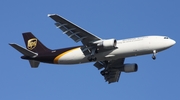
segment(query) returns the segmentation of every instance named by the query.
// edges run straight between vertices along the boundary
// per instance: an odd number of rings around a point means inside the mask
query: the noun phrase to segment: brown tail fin
[[[24,39],[24,41],[26,45],[26,47],[27,49],[37,53],[42,52],[46,52],[51,50],[49,49],[40,42],[31,32],[27,32],[22,34]]]

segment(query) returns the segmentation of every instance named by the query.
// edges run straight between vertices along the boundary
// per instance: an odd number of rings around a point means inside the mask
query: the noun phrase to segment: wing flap
[[[103,74],[103,76],[106,82],[110,83],[109,84],[114,82],[118,82],[121,74],[121,70],[120,72],[119,67],[121,67],[124,63],[125,58],[121,58],[119,59],[108,61],[99,61],[94,64],[95,67],[99,69],[98,70],[102,69],[103,68],[105,69],[101,71],[105,71],[109,73],[107,74]]]
[[[102,63],[101,62],[97,62],[93,65],[99,70],[102,69],[104,67]]]
[[[104,76],[105,79],[109,84],[114,82],[118,82],[119,80],[119,76],[120,78],[121,71],[120,71],[116,69],[117,70],[111,69],[113,70],[108,70],[109,72],[109,74]]]
[[[102,39],[98,37],[83,29],[71,22],[60,16],[56,14],[48,14],[49,17],[53,19],[56,23],[55,24],[57,27],[58,28],[62,30],[64,34],[68,35],[68,36],[76,42],[82,41],[81,42],[85,45],[86,45],[91,42],[93,41],[97,41]]]

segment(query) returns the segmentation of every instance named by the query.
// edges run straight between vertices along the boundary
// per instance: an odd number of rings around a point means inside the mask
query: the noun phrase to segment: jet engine
[[[103,40],[101,44],[101,47],[102,45],[104,49],[114,49],[116,47],[117,41],[114,39],[110,39],[106,40]]]
[[[121,70],[124,72],[128,73],[131,72],[136,72],[138,70],[138,66],[135,62],[134,64],[124,64],[124,65]]]

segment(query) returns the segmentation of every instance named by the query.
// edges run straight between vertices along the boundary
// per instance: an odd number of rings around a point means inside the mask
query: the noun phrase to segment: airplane
[[[124,63],[126,57],[134,57],[142,55],[151,54],[152,54],[152,59],[156,60],[156,54],[159,52],[169,48],[173,46],[176,42],[172,39],[166,36],[160,36],[156,35],[139,37],[125,39],[117,40],[113,38],[111,39],[104,39],[100,38],[89,32],[83,29],[71,22],[60,16],[56,14],[48,14],[48,18],[49,17],[55,21],[55,23],[56,27],[63,31],[63,34],[65,34],[70,38],[76,42],[81,42],[82,44],[81,46],[67,47],[67,48],[51,50],[44,45],[30,32],[28,32],[22,33],[26,47],[26,48],[23,47],[15,43],[8,44],[18,51],[23,54],[22,59],[28,60],[32,68],[38,68],[40,62],[54,64],[79,64],[84,63],[95,62],[94,65],[99,71],[100,69],[100,73],[104,78],[106,82],[111,83],[118,82],[122,71],[127,73],[134,72],[138,71],[138,64],[134,63]]]

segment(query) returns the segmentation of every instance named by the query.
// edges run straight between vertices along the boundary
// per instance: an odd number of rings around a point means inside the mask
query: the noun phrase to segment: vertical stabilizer
[[[27,49],[37,53],[42,52],[46,52],[51,50],[49,49],[40,42],[31,32],[27,32],[22,34],[24,39],[24,41],[26,45],[26,47]]]

